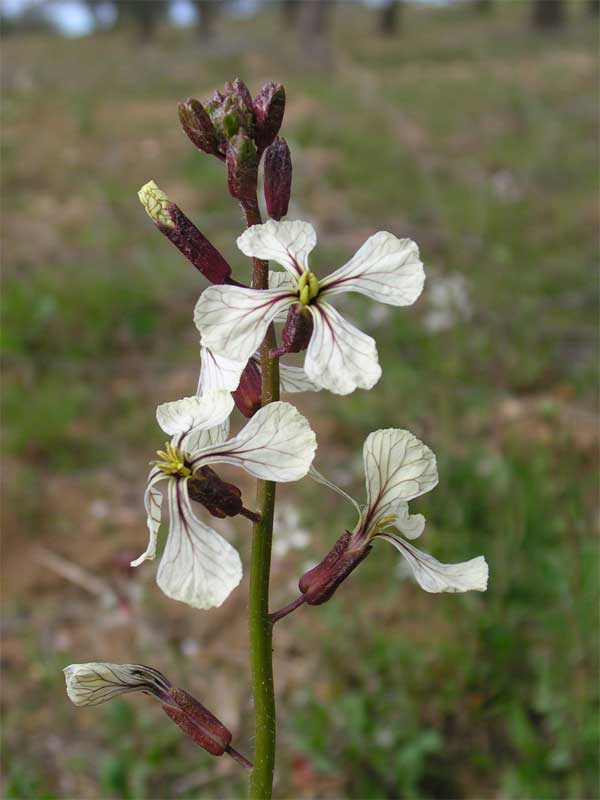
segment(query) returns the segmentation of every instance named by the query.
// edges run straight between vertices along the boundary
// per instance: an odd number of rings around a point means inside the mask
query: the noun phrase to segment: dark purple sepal
[[[219,252],[202,233],[198,230],[177,205],[169,202],[168,211],[175,227],[170,227],[159,222],[155,223],[160,230],[178,249],[211,283],[218,284],[230,283],[231,267]]]
[[[283,120],[286,99],[284,85],[267,82],[259,91],[253,102],[255,129],[255,139],[259,154],[273,142],[279,131]]]
[[[240,489],[233,484],[223,481],[210,467],[206,466],[198,470],[188,481],[188,493],[191,499],[201,504],[215,517],[222,518],[236,516],[242,512],[243,506]]]
[[[212,755],[221,756],[228,748],[232,739],[232,734],[218,719],[193,697],[183,690],[175,687],[169,691],[170,698],[174,705],[165,703],[161,706],[165,712],[180,728],[188,737]]]
[[[251,138],[243,133],[239,133],[231,139],[228,145],[226,158],[228,185],[231,196],[243,202],[252,202],[256,196],[258,171],[258,158],[255,144]]]
[[[320,563],[304,574],[299,581],[299,588],[309,605],[319,605],[330,599],[338,587],[366,557],[371,549],[370,544],[349,552],[352,534],[346,531],[336,542],[333,547]]]
[[[223,92],[215,92],[212,98],[205,105],[206,111],[215,129],[218,142],[218,148],[221,155],[226,155],[230,140],[239,133],[243,133],[248,136],[253,137],[254,133],[254,115],[251,95],[245,84],[239,78],[233,81],[226,83]]]
[[[236,405],[238,409],[245,417],[250,418],[261,408],[262,384],[262,379],[260,371],[254,359],[250,359],[242,373],[238,387],[232,394]]]
[[[271,357],[278,357],[290,353],[297,353],[303,351],[308,345],[313,332],[314,325],[312,315],[308,309],[300,304],[295,304],[290,307],[286,321],[282,330],[282,344],[278,349],[271,352]]]
[[[214,126],[204,106],[197,100],[189,97],[186,102],[178,105],[179,118],[184,131],[192,143],[200,150],[210,155],[214,155],[224,161],[224,155],[219,149],[219,140]]]
[[[291,190],[292,172],[292,165],[289,147],[283,138],[279,137],[266,149],[264,167],[264,193],[268,213],[271,218],[278,221],[287,214]]]

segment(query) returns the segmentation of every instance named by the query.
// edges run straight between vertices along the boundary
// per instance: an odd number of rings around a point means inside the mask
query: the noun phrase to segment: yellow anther
[[[170,202],[165,192],[159,189],[156,183],[152,180],[145,184],[138,192],[138,196],[142,204],[153,221],[164,225],[173,228],[175,227],[168,210]]]
[[[166,449],[157,451],[160,460],[152,462],[155,466],[165,474],[180,477],[188,477],[192,474],[192,470],[187,466],[184,453],[176,447],[169,443],[165,444]]]
[[[389,514],[384,516],[378,521],[374,527],[370,537],[371,538],[379,534],[384,533],[386,529],[393,525],[397,518],[397,514]]]
[[[314,274],[308,270],[303,273],[298,281],[297,288],[299,295],[300,302],[307,306],[318,294],[320,289],[318,280]]]

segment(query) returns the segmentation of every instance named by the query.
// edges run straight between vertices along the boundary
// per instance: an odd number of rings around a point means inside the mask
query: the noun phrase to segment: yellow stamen
[[[185,456],[181,450],[170,443],[166,443],[165,450],[156,451],[160,460],[150,462],[154,465],[161,471],[166,474],[178,477],[188,477],[192,474],[192,470],[187,466]]]
[[[315,275],[309,271],[305,271],[298,281],[297,288],[299,295],[300,302],[305,305],[309,305],[312,300],[316,298],[320,290],[319,282]]]

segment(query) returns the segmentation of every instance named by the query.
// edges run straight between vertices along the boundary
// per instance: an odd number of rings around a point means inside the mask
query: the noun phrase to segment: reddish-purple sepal
[[[364,546],[354,550],[348,550],[353,536],[347,530],[336,542],[333,547],[320,563],[304,574],[299,581],[299,588],[308,604],[313,605],[321,604],[330,599],[338,587],[366,557],[372,549],[370,545]]]
[[[303,351],[308,345],[313,332],[313,318],[311,313],[306,307],[299,304],[294,304],[289,309],[287,318],[282,331],[282,344],[278,349],[271,352],[271,357],[278,357],[288,353],[295,353]]]
[[[284,138],[278,137],[267,149],[265,153],[264,172],[264,193],[268,213],[271,218],[278,221],[287,214],[291,190],[292,172],[292,164],[289,148]]]
[[[187,102],[178,104],[179,118],[184,131],[192,143],[199,149],[208,154],[217,156],[220,160],[224,160],[224,155],[219,149],[219,141],[216,130],[204,106],[197,100],[193,98],[188,98]]]
[[[254,359],[250,359],[242,373],[237,389],[232,393],[236,405],[238,409],[245,417],[250,418],[261,408],[262,383],[262,379],[260,371]]]
[[[252,139],[243,132],[233,136],[228,145],[226,158],[228,185],[231,196],[243,202],[252,202],[256,196],[257,187],[258,161],[256,146]]]
[[[218,719],[193,697],[183,690],[175,687],[169,691],[170,697],[175,705],[167,704],[162,705],[163,710],[180,728],[193,741],[212,755],[220,756],[227,751],[232,739],[232,734]]]
[[[255,139],[259,154],[273,142],[279,131],[283,120],[286,99],[284,86],[268,82],[259,91],[253,103],[255,127]]]

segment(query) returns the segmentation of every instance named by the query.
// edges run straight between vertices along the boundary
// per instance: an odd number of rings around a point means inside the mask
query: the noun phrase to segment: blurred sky
[[[0,0],[0,12],[8,17],[17,16],[30,6],[42,4],[48,17],[65,36],[83,36],[91,33],[94,27],[94,19],[86,4],[77,0],[51,0],[47,2],[40,0]],[[169,11],[170,22],[175,26],[186,27],[196,22],[196,12],[191,0],[171,0]],[[230,12],[242,15],[253,13],[260,4],[259,0],[236,0]],[[114,20],[114,8],[110,2],[98,9],[98,15],[103,24],[110,26]],[[429,5],[442,5],[452,0],[415,0]],[[386,0],[359,0],[366,5],[382,5]]]

